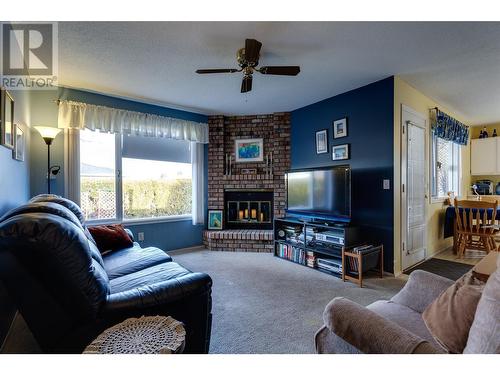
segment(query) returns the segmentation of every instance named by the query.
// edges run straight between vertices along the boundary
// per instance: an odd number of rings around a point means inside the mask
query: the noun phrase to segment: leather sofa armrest
[[[135,240],[133,232],[129,229],[128,228],[124,228],[126,233],[127,233],[131,240],[134,242]]]
[[[441,353],[426,341],[400,326],[390,321],[362,306],[345,298],[339,297],[332,300],[325,309],[323,316],[325,326],[334,334],[364,353],[370,354],[386,354]]]
[[[415,270],[410,274],[407,282],[403,289],[392,298],[391,301],[398,304],[406,306],[415,311],[421,313],[445,290],[449,287],[454,284],[454,281],[432,273],[421,270]]]
[[[135,288],[122,292],[110,294],[104,307],[103,314],[106,315],[120,314],[126,311],[137,311],[177,302],[190,296],[205,293],[211,290],[212,280],[209,275],[202,273],[191,273],[181,277]]]

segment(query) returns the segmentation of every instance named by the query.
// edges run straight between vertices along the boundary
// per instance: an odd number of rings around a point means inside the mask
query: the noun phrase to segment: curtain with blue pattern
[[[432,128],[433,134],[440,138],[451,141],[460,145],[467,145],[469,136],[469,127],[452,117],[436,108],[435,107],[436,116],[432,120]]]

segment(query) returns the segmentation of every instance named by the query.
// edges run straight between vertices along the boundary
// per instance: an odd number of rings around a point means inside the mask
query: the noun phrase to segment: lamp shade
[[[35,126],[34,128],[39,132],[44,139],[49,139],[53,140],[61,130],[61,129],[53,127],[43,126]]]

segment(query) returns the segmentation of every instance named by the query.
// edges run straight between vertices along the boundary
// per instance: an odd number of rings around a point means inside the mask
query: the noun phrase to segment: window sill
[[[432,204],[443,203],[449,198],[447,197],[431,197],[430,202]]]
[[[121,221],[117,220],[102,220],[86,221],[85,224],[89,226],[105,225],[118,224],[122,224],[126,226],[131,226],[151,224],[164,223],[171,222],[188,221],[192,220],[192,215],[181,215],[179,216],[162,217],[154,218],[134,219]]]
[[[188,221],[192,220],[192,216],[190,215],[180,215],[178,216],[163,217],[153,218],[137,219],[123,220],[122,223],[123,225],[130,226],[159,223],[173,222],[184,221]]]

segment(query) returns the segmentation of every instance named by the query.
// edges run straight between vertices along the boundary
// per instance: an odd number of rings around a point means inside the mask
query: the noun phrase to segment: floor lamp
[[[55,176],[59,171],[61,166],[50,166],[50,147],[57,134],[62,130],[54,127],[38,126],[33,127],[38,131],[44,140],[48,148],[47,159],[47,190],[50,195],[50,181],[51,171]],[[54,171],[51,170],[54,169]]]

